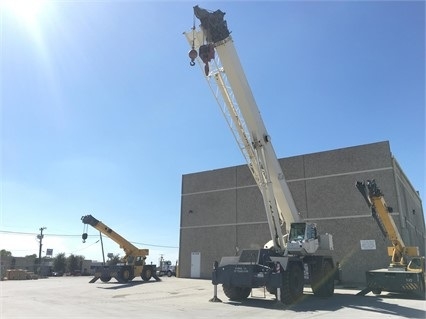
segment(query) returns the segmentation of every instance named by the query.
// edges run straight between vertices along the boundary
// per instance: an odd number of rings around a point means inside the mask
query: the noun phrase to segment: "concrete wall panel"
[[[221,257],[226,256],[231,256],[235,255],[235,248],[237,245],[236,226],[224,226],[220,227],[206,227],[181,229],[180,236],[179,263],[179,277],[189,278],[191,273],[191,252],[201,252],[201,278],[210,278],[214,261],[220,261]]]
[[[250,170],[247,165],[243,165],[241,166],[237,166],[236,169],[236,185],[238,185],[238,187],[244,187],[249,186],[256,185],[256,183]]]
[[[236,223],[236,192],[235,188],[230,190],[209,192],[182,196],[181,213],[181,226],[185,227],[192,226],[198,226]]]
[[[182,181],[182,194],[188,194],[216,190],[226,189],[235,187],[236,183],[236,167],[229,167],[231,168],[226,168],[208,171],[200,173],[187,174]]]
[[[266,215],[264,206],[261,194],[257,186],[248,187],[237,189],[237,222],[241,223],[266,221]]]
[[[237,228],[237,246],[240,250],[243,249],[258,249],[263,248],[266,243],[271,239],[269,235],[269,228],[266,220],[264,223],[244,225],[239,225]]]
[[[304,159],[303,161],[304,156],[295,156],[293,157],[279,160],[282,169],[286,180],[289,181],[296,179],[300,179],[305,177],[304,166]]]
[[[379,168],[388,167],[392,167],[389,144],[386,142],[380,142],[382,143],[377,143],[365,145],[362,148],[358,147],[351,147],[330,151],[311,154],[304,156],[305,172],[305,177],[308,178],[312,177],[332,175],[363,170],[371,170]]]

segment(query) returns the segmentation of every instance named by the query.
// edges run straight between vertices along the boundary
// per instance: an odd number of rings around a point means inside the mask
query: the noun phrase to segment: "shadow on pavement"
[[[425,311],[385,302],[386,299],[401,299],[401,295],[371,296],[358,296],[350,294],[343,294],[335,293],[333,297],[327,298],[316,297],[311,294],[305,294],[298,303],[291,305],[284,305],[272,299],[256,298],[249,298],[242,302],[238,302],[224,301],[225,304],[236,306],[240,306],[282,310],[288,310],[296,312],[307,312],[326,311],[333,312],[344,308],[373,313],[377,313],[404,318],[417,319],[425,319]]]
[[[102,283],[102,286],[99,286],[96,288],[110,290],[115,290],[133,287],[136,286],[149,284],[158,282],[156,281],[131,281],[127,283],[113,282]]]

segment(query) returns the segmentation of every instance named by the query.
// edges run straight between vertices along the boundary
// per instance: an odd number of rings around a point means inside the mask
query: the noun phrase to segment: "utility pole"
[[[103,262],[103,266],[105,266],[105,260],[104,249],[102,237],[102,234],[99,230],[100,235],[100,239],[102,251]]]
[[[40,230],[40,234],[36,236],[39,240],[39,248],[38,265],[38,272],[37,272],[40,276],[41,266],[41,262],[42,244],[42,240],[44,236],[42,231],[46,229],[46,227],[42,227],[38,230]]]

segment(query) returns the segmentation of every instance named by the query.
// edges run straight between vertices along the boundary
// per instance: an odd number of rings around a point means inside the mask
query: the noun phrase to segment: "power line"
[[[8,231],[0,230],[0,233],[9,234],[26,235],[38,236],[38,233],[24,232]],[[81,235],[65,234],[52,234],[48,233],[48,234],[45,233],[44,235],[59,237],[81,237]],[[90,235],[88,236],[97,237],[97,235],[96,235]]]
[[[131,243],[142,246],[149,246],[153,247],[166,248],[176,248],[176,249],[180,247],[174,246],[161,245],[149,244],[145,243],[131,242]]]
[[[71,253],[73,254],[80,251],[84,250],[98,243],[100,240],[98,239],[97,241],[93,242],[93,243],[86,246],[82,248],[76,250]]]
[[[147,246],[161,248],[167,248],[176,249],[180,247],[176,246],[166,245],[161,245],[145,243],[131,242],[133,244],[143,246]],[[0,230],[0,234],[3,233],[3,234],[22,235],[26,235],[37,236],[38,234],[39,233],[25,232],[10,231]],[[44,236],[59,237],[81,237],[81,235],[67,234],[48,234],[44,233]],[[98,237],[98,235],[87,235],[90,237]],[[107,236],[103,235],[102,234],[103,237],[108,238]]]

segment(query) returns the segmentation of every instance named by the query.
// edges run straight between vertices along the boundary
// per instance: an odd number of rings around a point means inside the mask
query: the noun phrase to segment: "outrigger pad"
[[[156,274],[153,274],[152,277],[157,281],[161,281],[161,277],[160,279]]]
[[[367,287],[368,288],[365,288],[356,294],[358,296],[364,296],[368,293],[372,291],[371,289]]]
[[[100,277],[98,276],[96,276],[92,278],[89,282],[89,283],[93,283],[97,281]]]

